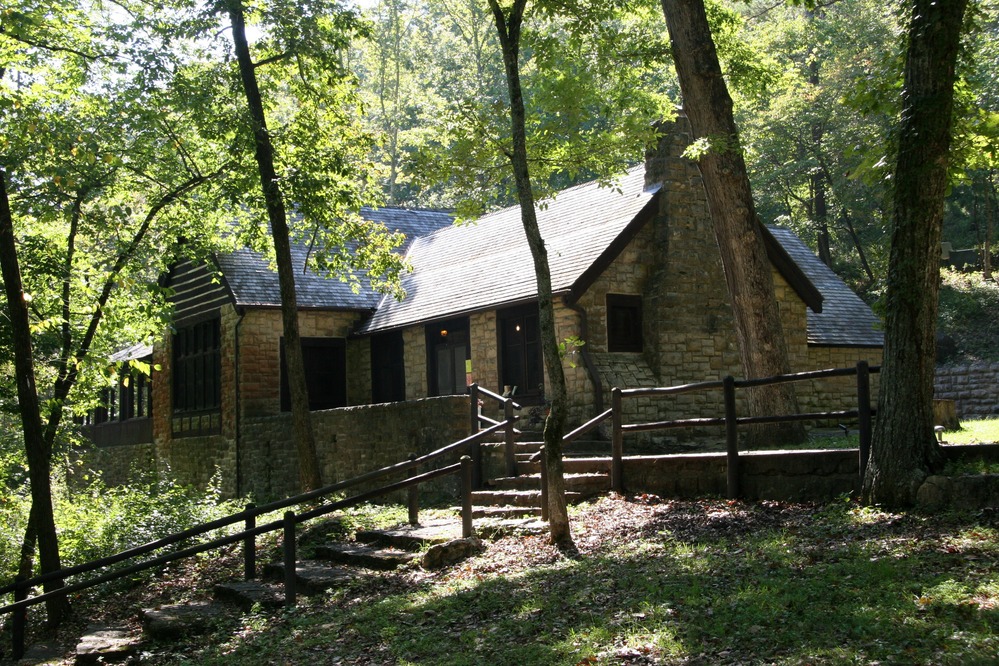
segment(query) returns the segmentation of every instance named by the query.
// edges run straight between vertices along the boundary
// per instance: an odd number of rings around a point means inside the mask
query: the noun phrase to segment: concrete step
[[[138,654],[143,638],[140,634],[126,627],[115,627],[91,625],[85,631],[75,649],[75,665],[130,663],[138,658]]]
[[[217,585],[213,588],[216,600],[234,604],[244,611],[249,611],[256,604],[269,608],[278,608],[284,605],[285,601],[283,586],[259,581],[236,581]]]
[[[412,551],[421,550],[429,546],[461,538],[461,526],[459,521],[453,520],[438,520],[414,525],[403,524],[393,528],[381,530],[359,530],[356,534],[356,540],[361,543]]]
[[[306,595],[320,594],[343,585],[348,581],[364,575],[363,571],[334,565],[314,560],[304,560],[296,562],[295,568],[297,587],[297,591]],[[285,564],[281,563],[272,563],[265,565],[263,573],[266,579],[283,584],[285,573]]]
[[[313,551],[315,558],[347,565],[379,570],[393,570],[417,558],[419,554],[396,548],[380,548],[360,544],[330,543],[314,546]]]
[[[164,605],[158,608],[140,610],[140,618],[145,632],[148,636],[162,640],[170,640],[180,638],[184,636],[204,633],[217,626],[220,619],[235,615],[233,608],[230,604],[204,601],[181,604]]]

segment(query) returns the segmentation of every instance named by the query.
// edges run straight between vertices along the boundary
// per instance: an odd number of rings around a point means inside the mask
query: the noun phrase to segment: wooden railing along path
[[[27,609],[50,599],[86,589],[205,552],[242,542],[245,580],[256,578],[256,536],[279,530],[283,532],[284,587],[286,605],[296,605],[296,527],[301,523],[402,490],[408,489],[409,522],[417,525],[419,510],[418,486],[423,483],[450,475],[460,476],[462,537],[473,535],[471,490],[481,486],[481,442],[502,430],[509,439],[515,435],[513,410],[517,407],[510,399],[479,389],[488,398],[497,399],[505,405],[506,421],[491,421],[487,428],[478,429],[486,417],[479,417],[470,436],[422,456],[411,455],[408,460],[312,491],[259,506],[250,504],[242,511],[165,537],[98,560],[25,579],[19,578],[0,589],[0,595],[13,594],[13,602],[0,608],[0,617],[12,613],[13,656],[16,661],[24,655]],[[291,510],[285,511],[282,519],[259,525],[255,523],[259,516],[295,506],[322,500],[327,497],[386,477],[407,474],[405,479],[387,484],[342,500],[333,501],[297,513]],[[139,561],[143,556],[236,524],[244,525],[241,531]],[[88,579],[61,585],[58,589],[28,598],[29,591],[47,583],[61,583],[71,577],[92,574],[102,570],[106,571]],[[420,473],[420,467],[454,455],[460,455],[460,462]],[[135,563],[109,570],[113,566],[130,561]]]
[[[857,419],[859,436],[859,474],[862,487],[870,452],[874,410],[871,405],[870,374],[880,372],[880,366],[871,367],[866,361],[860,361],[853,367],[804,372],[759,379],[741,380],[728,376],[721,380],[694,383],[670,387],[629,389],[612,388],[612,407],[563,437],[563,452],[574,441],[610,419],[612,424],[611,453],[611,488],[619,493],[626,489],[623,476],[624,434],[681,428],[724,426],[726,435],[727,481],[726,486],[727,496],[732,499],[738,498],[740,493],[739,482],[740,474],[738,436],[738,427],[748,425],[805,421],[819,421]],[[856,376],[856,408],[848,410],[765,416],[737,416],[737,390],[783,383],[811,381],[846,376]],[[724,416],[715,418],[697,418],[628,424],[624,423],[624,400],[645,397],[667,397],[687,393],[713,391],[722,390],[724,401]],[[547,519],[547,501],[545,453],[543,447],[531,460],[541,458],[542,519]]]

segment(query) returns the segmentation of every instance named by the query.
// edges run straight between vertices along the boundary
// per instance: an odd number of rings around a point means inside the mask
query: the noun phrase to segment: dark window
[[[540,339],[538,305],[531,305],[502,311],[498,313],[498,327],[500,348],[499,355],[501,384],[504,391],[508,385],[516,399],[521,400],[542,397],[544,390],[544,377]]]
[[[643,352],[642,317],[642,301],[640,296],[608,294],[606,298],[607,306],[607,320],[608,352]]]
[[[151,379],[143,373],[125,366],[117,388],[118,396],[118,420],[124,421],[128,419],[149,417],[151,413]]]
[[[310,411],[329,409],[343,407],[347,405],[346,386],[346,347],[345,340],[341,338],[301,338]],[[281,411],[291,411],[291,401],[286,367],[284,344],[282,338],[281,349]]]
[[[405,400],[405,375],[403,335],[401,331],[393,331],[371,337],[372,391],[372,400],[376,403],[393,402]]]
[[[427,341],[429,374],[429,391],[432,396],[454,395],[468,393],[468,368],[470,364],[469,331],[469,323],[467,317],[429,325],[425,327]]]
[[[173,412],[179,413],[217,410],[221,404],[221,351],[219,319],[213,319],[180,329],[174,337],[173,358]]]

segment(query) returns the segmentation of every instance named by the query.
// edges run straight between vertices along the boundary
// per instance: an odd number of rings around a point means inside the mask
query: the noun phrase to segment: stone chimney
[[[655,125],[656,130],[660,133],[660,137],[655,148],[647,149],[645,157],[645,184],[647,188],[657,184],[666,184],[671,178],[686,177],[681,175],[685,167],[689,167],[690,161],[683,157],[683,153],[692,140],[692,134],[688,120],[683,109],[678,107],[675,119],[671,121],[658,121]]]

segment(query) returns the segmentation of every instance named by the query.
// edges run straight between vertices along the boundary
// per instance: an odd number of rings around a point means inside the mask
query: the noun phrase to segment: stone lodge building
[[[445,212],[388,208],[362,211],[362,216],[407,234],[406,257],[414,269],[402,279],[408,297],[400,302],[363,288],[359,294],[338,279],[297,270],[301,333],[324,481],[333,482],[440,446],[468,435],[468,384],[473,382],[498,393],[509,393],[525,406],[543,404],[546,378],[541,357],[533,264],[516,206],[486,215],[473,224],[454,227]],[[574,336],[586,342],[565,360],[572,424],[584,422],[609,407],[610,389],[675,385],[742,375],[726,286],[698,168],[681,154],[690,136],[682,117],[643,164],[628,170],[612,188],[590,183],[567,189],[537,211],[551,266],[559,339]],[[132,468],[166,470],[186,482],[203,486],[217,472],[226,495],[276,496],[297,491],[297,472],[282,358],[282,332],[277,275],[262,257],[248,250],[217,257],[215,267],[179,263],[165,279],[174,292],[174,328],[153,346],[152,357],[159,368],[131,411],[119,409],[119,419],[90,429],[99,446],[92,458],[110,479]],[[880,362],[882,335],[873,312],[788,229],[764,229],[793,372]],[[848,379],[799,386],[799,401],[805,410],[847,409],[854,403],[853,381]],[[720,415],[721,403],[686,397],[666,404],[638,403],[628,418],[643,420]],[[295,261],[304,265],[306,249],[297,247]],[[133,348],[133,358],[150,350]],[[129,434],[119,434],[130,420]]]

